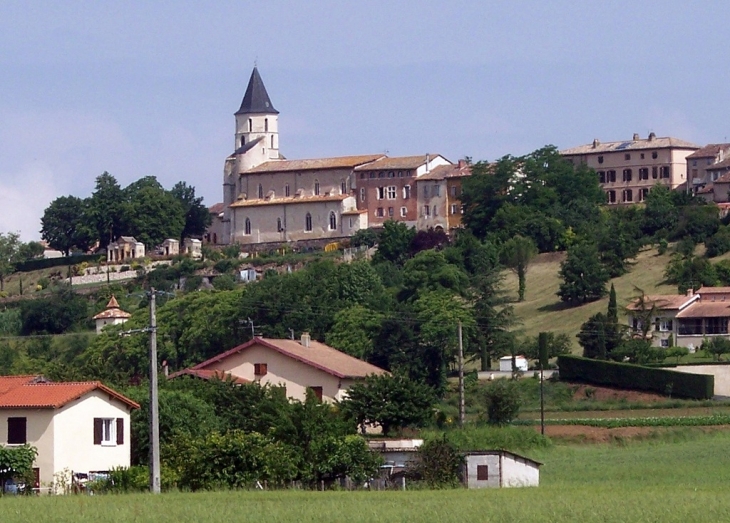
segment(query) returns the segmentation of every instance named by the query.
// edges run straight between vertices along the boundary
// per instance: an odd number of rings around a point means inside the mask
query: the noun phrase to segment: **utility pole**
[[[462,429],[465,422],[465,403],[464,380],[464,361],[463,350],[462,327],[461,320],[458,323],[458,334],[459,342],[458,363],[459,393],[459,424]]]
[[[155,289],[151,287],[150,292],[150,366],[149,370],[150,374],[150,380],[149,435],[150,453],[149,457],[150,475],[150,492],[154,494],[159,494],[161,490],[159,426],[158,395],[157,343],[156,318],[156,302]]]

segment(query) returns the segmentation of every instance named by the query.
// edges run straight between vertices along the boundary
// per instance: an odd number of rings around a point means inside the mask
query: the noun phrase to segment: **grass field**
[[[610,445],[555,446],[531,452],[531,456],[543,462],[540,487],[531,489],[414,491],[402,492],[223,492],[190,494],[172,493],[154,497],[148,495],[17,498],[13,497],[0,498],[0,522],[11,523],[32,521],[77,522],[208,522],[241,521],[294,522],[463,522],[467,521],[508,522],[716,522],[730,518],[730,499],[727,495],[727,485],[730,480],[730,432],[707,433],[687,429],[672,432],[650,442]]]

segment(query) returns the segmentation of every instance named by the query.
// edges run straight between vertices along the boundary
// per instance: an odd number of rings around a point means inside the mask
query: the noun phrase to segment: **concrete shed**
[[[502,372],[512,372],[512,356],[504,356],[499,359],[499,370]],[[515,359],[516,370],[521,371],[528,371],[528,362],[526,358],[521,355],[517,355]]]
[[[539,471],[540,463],[529,458],[507,451],[476,451],[464,453],[465,462],[462,474],[462,482],[469,488],[531,487],[539,486]]]

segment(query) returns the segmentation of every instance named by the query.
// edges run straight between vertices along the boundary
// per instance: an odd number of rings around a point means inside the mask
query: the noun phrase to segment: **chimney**
[[[638,133],[634,133],[633,136],[633,141],[638,141],[640,139],[640,135]]]
[[[459,160],[458,161],[458,168],[460,169],[462,169],[467,166],[466,161],[467,160],[461,159]]]
[[[655,133],[654,132],[650,132],[648,138],[649,141],[653,141],[656,137]]]
[[[688,297],[692,297],[694,294],[694,290],[691,288],[689,288],[686,293],[687,298]]]
[[[303,347],[308,348],[310,347],[310,344],[311,338],[309,333],[305,331],[305,332],[302,333],[300,342]]]
[[[597,148],[600,144],[599,138],[598,140],[596,137],[593,141],[593,148]]]
[[[430,154],[426,154],[426,159],[425,172],[428,173],[430,169],[429,170],[430,158]]]

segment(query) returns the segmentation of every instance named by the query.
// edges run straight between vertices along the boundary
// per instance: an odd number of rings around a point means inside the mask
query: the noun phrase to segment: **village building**
[[[640,138],[638,134],[634,134],[632,140],[603,143],[596,138],[592,143],[560,151],[562,156],[575,165],[585,165],[596,170],[601,185],[607,195],[607,203],[612,204],[630,204],[644,201],[650,189],[658,183],[673,189],[687,189],[687,157],[701,148],[696,145],[673,137],[657,137],[653,132],[645,139]]]
[[[96,328],[96,333],[100,334],[105,327],[109,325],[118,325],[123,324],[131,318],[131,314],[125,311],[120,308],[115,296],[112,296],[107,305],[104,311],[96,315],[92,318],[95,322]]]
[[[211,225],[208,227],[204,236],[204,243],[218,244],[220,239],[224,238],[223,237],[224,226],[223,228],[224,211],[225,205],[221,201],[208,208],[211,219]]]
[[[640,334],[646,331],[654,346],[663,347],[677,346],[686,347],[692,352],[698,349],[704,340],[716,337],[730,338],[730,287],[702,287],[696,291],[689,290],[686,295],[646,295],[631,302],[627,308],[628,325],[633,334]],[[646,321],[650,322],[649,326],[644,325]]]
[[[256,382],[262,385],[280,386],[285,388],[287,397],[304,402],[308,390],[321,400],[331,402],[345,398],[348,387],[370,375],[386,374],[387,371],[339,351],[322,343],[312,340],[308,333],[304,333],[299,340],[262,338],[258,337],[190,368],[170,374],[171,379],[201,372],[221,373],[246,382]]]
[[[183,249],[182,254],[186,255],[194,259],[198,259],[202,258],[202,241],[198,239],[192,238],[185,238],[183,242]]]
[[[166,239],[160,246],[158,252],[161,255],[167,257],[175,256],[179,255],[180,251],[180,244],[179,240],[173,239]]]
[[[461,160],[456,164],[441,165],[420,177],[416,180],[417,194],[418,219],[415,225],[418,230],[441,229],[448,233],[462,225],[463,207],[460,200],[461,194],[461,182],[464,177],[471,175],[471,167],[465,160]]]
[[[730,143],[723,143],[721,144],[709,144],[699,149],[686,157],[687,167],[687,172],[692,185],[692,190],[695,193],[716,181],[721,175],[717,169],[713,169],[714,165],[721,163],[730,158]],[[727,195],[725,193],[725,199],[716,201],[727,201]]]
[[[110,243],[107,247],[107,262],[112,263],[119,263],[131,261],[131,260],[145,257],[145,247],[143,243],[139,242],[133,237],[125,236],[121,236],[117,241]]]
[[[0,443],[9,447],[28,444],[36,448],[38,453],[33,465],[36,492],[60,492],[61,486],[84,481],[97,474],[106,473],[113,469],[130,466],[130,414],[132,409],[140,408],[138,404],[98,382],[52,382],[40,376],[0,376]]]

